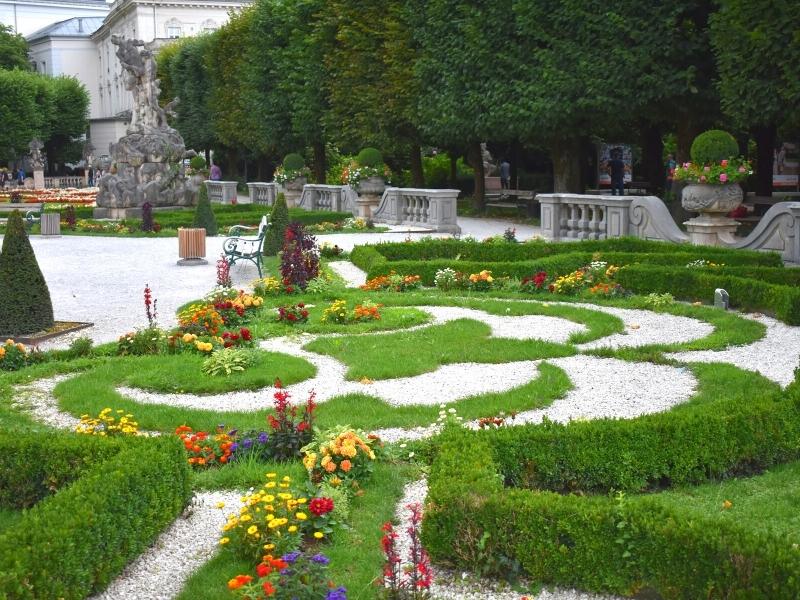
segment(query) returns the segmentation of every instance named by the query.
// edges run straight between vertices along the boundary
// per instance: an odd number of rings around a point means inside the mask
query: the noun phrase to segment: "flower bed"
[[[95,203],[97,194],[99,190],[97,187],[79,189],[75,188],[53,189],[24,190],[14,191],[0,191],[0,202],[48,203],[70,204],[81,205],[90,205]],[[18,194],[19,199],[15,199]]]

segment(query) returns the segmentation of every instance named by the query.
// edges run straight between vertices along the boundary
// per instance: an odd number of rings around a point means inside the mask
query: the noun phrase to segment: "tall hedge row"
[[[15,458],[0,464],[0,481],[9,488],[2,500],[12,499],[15,491],[24,496],[26,506],[44,488],[61,488],[41,499],[14,525],[0,533],[0,597],[20,600],[48,598],[80,599],[103,590],[123,568],[149,546],[160,532],[182,512],[191,495],[190,474],[182,446],[174,439],[139,439],[103,444],[93,439],[61,434],[41,435],[13,434],[0,436],[0,448],[14,451]],[[19,473],[28,473],[32,482],[23,481]],[[77,472],[70,475],[69,468],[78,466]],[[11,502],[5,506],[18,507],[19,503]],[[65,486],[77,474],[73,482]]]

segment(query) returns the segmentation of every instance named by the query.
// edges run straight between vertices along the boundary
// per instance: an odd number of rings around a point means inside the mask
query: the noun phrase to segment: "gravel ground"
[[[57,401],[53,395],[53,391],[57,384],[72,377],[74,375],[59,375],[45,379],[39,379],[23,385],[14,386],[13,405],[37,420],[54,428],[74,430],[79,423],[79,419],[59,409]]]
[[[347,287],[359,287],[367,282],[366,272],[362,270],[351,262],[344,260],[329,262],[329,267],[341,277],[346,283]]]
[[[430,589],[432,600],[520,600],[521,594],[507,589],[508,587],[501,582],[485,579],[476,581],[472,575],[467,573],[462,574],[433,565],[432,569],[433,573],[433,583]],[[403,497],[398,504],[395,515],[398,523],[395,529],[399,536],[396,541],[398,552],[405,565],[411,565],[410,555],[411,543],[408,531],[411,524],[411,512],[407,506],[414,504],[424,507],[427,494],[427,481],[423,479],[405,485]],[[600,596],[577,591],[572,589],[544,590],[537,594],[528,594],[530,600],[612,600],[611,596]]]
[[[225,513],[216,506],[220,502],[230,505],[237,505],[241,492],[217,491],[197,493],[183,515],[161,534],[153,545],[125,568],[124,572],[102,593],[94,596],[89,600],[166,600],[176,597],[191,574],[209,560],[216,552],[222,526],[225,522]]]
[[[763,322],[767,328],[765,337],[751,344],[730,347],[719,351],[692,351],[667,354],[668,357],[687,362],[726,362],[743,369],[757,372],[784,387],[790,384],[794,379],[794,370],[800,365],[800,327],[793,327],[766,316],[742,314],[742,316]]]

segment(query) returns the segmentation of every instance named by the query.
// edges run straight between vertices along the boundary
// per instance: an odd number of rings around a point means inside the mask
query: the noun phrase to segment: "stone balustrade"
[[[272,183],[260,182],[252,182],[247,183],[250,200],[252,204],[256,204],[270,206],[274,205],[277,195],[277,184],[273,182]]]
[[[324,211],[339,212],[346,211],[345,205],[346,201],[344,190],[345,186],[335,185],[313,184],[304,185],[302,193],[297,205],[300,208],[310,211]]]
[[[217,202],[215,203],[232,204],[237,198],[237,181],[218,181],[206,180],[205,183],[208,193],[209,199],[212,203]]]
[[[785,260],[793,263],[800,264],[800,202],[780,202],[772,206],[762,218],[750,235],[731,244],[731,247],[755,250],[769,250],[779,252]]]
[[[390,187],[385,190],[378,206],[373,215],[374,221],[395,225],[402,225],[428,227],[437,231],[457,234],[461,231],[456,220],[456,206],[459,190],[402,188]]]
[[[85,187],[86,183],[83,176],[66,176],[62,177],[44,177],[44,187],[47,189],[76,188],[81,188]]]

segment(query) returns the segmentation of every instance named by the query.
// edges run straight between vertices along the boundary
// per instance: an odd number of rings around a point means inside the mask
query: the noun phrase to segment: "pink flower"
[[[710,172],[710,166],[705,166],[704,169],[705,172]]]
[[[744,172],[745,174],[746,170],[744,166],[740,166],[738,170],[738,172],[743,174]]]
[[[699,179],[699,181],[703,183],[707,181],[707,178],[705,176],[701,176]]]
[[[724,183],[727,182],[728,178],[727,174],[723,173],[719,175],[720,182]]]
[[[726,159],[724,160],[722,160],[720,164],[721,164],[722,167],[727,167],[728,165],[728,160]]]
[[[685,162],[683,165],[684,168],[689,168],[691,165],[691,163],[689,162]]]

